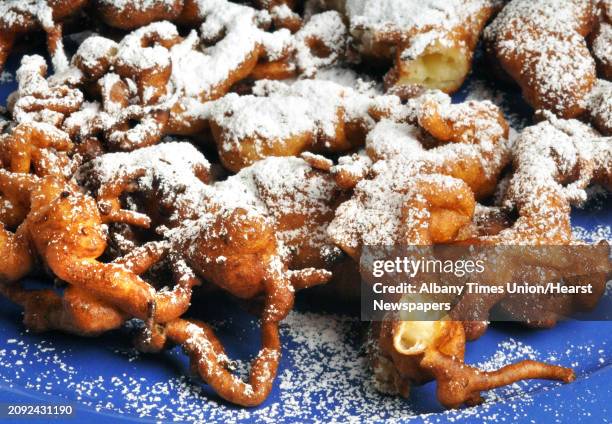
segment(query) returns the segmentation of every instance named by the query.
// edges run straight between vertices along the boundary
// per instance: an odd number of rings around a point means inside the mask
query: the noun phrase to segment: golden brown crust
[[[514,0],[507,4],[485,31],[485,38],[488,52],[495,57],[505,72],[513,78],[519,85],[527,102],[536,109],[547,109],[564,118],[574,118],[584,113],[584,101],[596,80],[595,63],[589,51],[584,37],[590,33],[594,25],[595,13],[591,0],[575,0],[559,3],[555,1],[547,1],[534,2],[527,0]]]

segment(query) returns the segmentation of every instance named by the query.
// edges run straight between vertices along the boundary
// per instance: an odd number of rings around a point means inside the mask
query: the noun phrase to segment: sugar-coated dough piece
[[[227,180],[218,184],[223,190],[241,192],[246,187],[256,190],[268,213],[275,223],[276,235],[289,257],[289,269],[316,268],[328,268],[339,253],[327,234],[327,226],[333,218],[335,210],[345,197],[344,191],[338,187],[333,177],[327,172],[315,168],[302,158],[290,157],[269,157],[257,162],[241,171]]]
[[[54,84],[46,79],[47,67],[44,58],[38,55],[26,56],[22,58],[21,64],[16,73],[18,84],[18,89],[12,96],[10,109],[14,120],[19,123],[32,122],[45,122],[59,127],[67,116],[78,110],[83,102],[83,93],[79,90],[63,84]]]
[[[141,105],[148,105],[157,103],[166,93],[166,87],[170,78],[172,70],[171,56],[168,49],[178,43],[181,39],[175,26],[167,21],[154,23],[137,29],[124,37],[119,44],[113,62],[116,73],[124,78],[128,78],[134,81],[138,88],[138,95]]]
[[[508,184],[503,203],[507,207],[516,209],[519,216],[511,228],[503,230],[497,235],[482,237],[483,242],[494,244],[513,244],[545,245],[568,244],[573,240],[570,222],[570,207],[585,201],[587,197],[585,189],[592,181],[596,168],[593,157],[595,145],[603,146],[610,144],[610,140],[603,138],[589,126],[577,120],[560,120],[548,112],[547,120],[523,130],[515,143],[513,151],[514,172]]]
[[[347,253],[358,261],[362,245],[390,245],[400,243],[422,245],[454,241],[464,227],[471,223],[475,205],[475,194],[481,197],[491,193],[502,169],[509,161],[507,141],[508,128],[498,109],[489,102],[469,102],[451,106],[448,96],[425,97],[417,108],[419,127],[407,123],[384,119],[378,123],[366,138],[366,151],[373,164],[367,173],[362,170],[362,166],[354,166],[354,176],[364,178],[356,184],[352,198],[340,206],[328,230],[332,239]],[[351,165],[341,163],[331,171],[336,171],[341,178],[339,183],[350,181],[350,175]],[[425,148],[423,130],[437,141],[433,148]]]
[[[334,11],[329,11],[313,15],[299,31],[295,35],[294,47],[295,49],[295,60],[298,71],[303,77],[313,77],[318,68],[327,67],[336,64],[345,53],[347,45],[347,30],[340,14]]]
[[[488,51],[499,63],[504,71],[519,84],[528,103],[536,109],[550,110],[559,117],[570,118],[576,117],[584,112],[584,100],[590,91],[596,79],[595,63],[589,51],[585,38],[592,29],[595,17],[592,0],[570,0],[566,1],[552,0],[533,1],[529,0],[514,0],[507,4],[485,31],[485,38]]]
[[[612,82],[599,79],[596,83],[593,89],[587,98],[587,104],[586,109],[592,123],[603,135],[610,136],[612,135]]]
[[[612,2],[609,0],[600,0],[598,5],[599,7],[599,21],[590,37],[591,47],[592,52],[597,64],[598,73],[600,77],[610,80],[612,79]]]
[[[330,81],[316,80],[300,80],[292,84],[270,81],[260,81],[254,88],[254,95],[241,96],[231,93],[213,103],[208,112],[212,132],[223,164],[231,170],[236,171],[266,156],[292,156],[307,150],[320,151],[343,151],[363,143],[367,129],[372,127],[374,122],[368,113],[375,97]]]
[[[193,134],[205,126],[203,120],[198,118],[203,103],[226,95],[231,86],[249,76],[261,59],[272,61],[283,59],[288,55],[291,42],[291,33],[285,28],[270,33],[260,28],[270,20],[267,11],[259,11],[250,7],[222,0],[198,0],[195,4],[201,24],[199,36],[194,30],[181,42],[170,49],[172,68],[172,79],[178,99],[171,111],[169,131],[174,134]]]
[[[393,58],[395,65],[386,78],[387,86],[404,85],[414,87],[436,88],[449,93],[457,90],[469,72],[473,53],[483,27],[492,13],[497,2],[488,0],[472,0],[468,1],[452,0],[434,0],[416,1],[394,0],[329,0],[322,3],[344,13],[349,21],[349,30],[355,41],[355,48],[364,56],[388,61]]]
[[[606,22],[602,22],[594,34],[592,46],[593,54],[597,62],[598,69],[602,77],[603,77],[609,80],[612,79],[612,24]]]
[[[46,33],[49,52],[56,72],[63,70],[69,65],[64,51],[62,39],[62,29],[60,21],[82,9],[88,0],[4,0],[0,5],[0,70],[1,70],[17,38],[35,30],[42,28]]]
[[[210,164],[191,144],[184,142],[170,142],[140,149],[133,152],[106,154],[83,166],[78,175],[79,180],[98,193],[107,185],[131,175],[137,175],[134,190],[147,200],[143,204],[144,211],[151,215],[155,225],[163,225],[161,232],[175,244],[179,252],[183,252],[196,271],[202,271],[205,278],[241,297],[251,297],[262,288],[259,274],[255,273],[244,281],[236,278],[250,269],[260,270],[272,264],[268,260],[295,270],[328,267],[339,252],[327,236],[326,228],[332,217],[337,204],[344,199],[343,192],[329,173],[313,167],[303,159],[292,157],[271,157],[258,162],[224,181],[214,183],[210,182]],[[248,252],[262,252],[263,257],[251,257]],[[236,236],[231,241],[227,240],[227,230]],[[252,241],[243,245],[245,239]]]
[[[96,80],[102,77],[109,69],[112,64],[117,53],[118,44],[114,41],[104,37],[96,35],[92,35],[84,40],[79,46],[76,52],[71,59],[71,64],[80,70],[87,79],[92,80]]]

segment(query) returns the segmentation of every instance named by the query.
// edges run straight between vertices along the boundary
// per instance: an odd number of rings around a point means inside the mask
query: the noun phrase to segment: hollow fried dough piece
[[[428,0],[418,2],[398,0],[375,1],[371,0],[328,0],[323,2],[326,6],[334,8],[344,14],[349,22],[349,30],[355,41],[354,47],[363,56],[386,62],[394,61],[394,66],[385,78],[386,87],[399,86],[434,88],[449,93],[457,90],[469,72],[473,53],[483,27],[495,9],[496,3],[488,0],[452,1]]]
[[[568,383],[576,378],[571,369],[528,360],[519,362],[491,372],[479,370],[464,363],[465,337],[462,323],[455,321],[402,321],[388,320],[382,322],[379,328],[372,332],[374,346],[371,350],[375,374],[381,389],[386,392],[397,393],[408,396],[411,385],[423,383],[435,379],[437,383],[437,396],[441,404],[448,408],[457,408],[464,404],[473,405],[483,402],[480,392],[506,385],[525,379],[545,379],[558,380]]]
[[[512,0],[486,29],[484,35],[488,51],[499,63],[505,72],[518,83],[527,102],[536,109],[550,110],[560,117],[567,118],[577,117],[584,112],[583,102],[596,80],[595,63],[588,49],[585,39],[593,27],[595,15],[592,0],[573,0],[561,2],[553,0],[535,1],[525,0]]]
[[[385,77],[385,83],[387,87],[396,86],[405,86],[414,88],[438,89],[446,93],[453,93],[458,90],[471,70],[473,55],[483,29],[494,10],[491,4],[486,5],[487,2],[478,2],[482,8],[465,17],[465,21],[451,29],[442,29],[434,28],[424,32],[415,34],[397,47],[396,52],[395,65]],[[470,2],[465,6],[470,8]]]

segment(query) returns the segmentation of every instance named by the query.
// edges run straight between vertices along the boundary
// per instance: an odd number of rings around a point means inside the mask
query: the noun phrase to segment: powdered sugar
[[[129,66],[141,71],[147,70],[153,68],[165,67],[170,65],[170,56],[167,49],[159,45],[148,46],[144,45],[144,40],[152,34],[157,34],[166,38],[178,37],[178,33],[175,26],[168,22],[158,22],[136,30],[124,37],[119,44],[116,58],[118,66]]]
[[[53,15],[53,11],[46,1],[36,0],[5,0],[0,6],[0,26],[8,29],[19,26],[24,24],[29,17],[34,17],[41,25],[46,30],[50,30],[54,27]]]
[[[257,82],[252,90],[254,95],[240,96],[231,93],[213,103],[207,111],[213,124],[214,135],[220,152],[229,152],[238,156],[250,154],[250,160],[267,156],[271,154],[285,155],[313,148],[322,148],[332,150],[346,149],[345,144],[343,126],[347,123],[361,125],[365,128],[370,128],[374,123],[368,112],[374,100],[374,96],[329,81],[319,80],[300,80],[291,84],[274,81],[263,80]]]
[[[612,135],[612,82],[604,80],[598,80],[592,91],[586,99],[587,109],[592,121],[599,131],[606,135]]]
[[[534,2],[530,0],[512,0],[486,29],[484,35],[491,50],[496,56],[506,71],[519,82],[528,100],[535,108],[547,108],[559,114],[576,114],[575,110],[588,92],[595,76],[595,64],[584,39],[585,30],[583,26],[588,25],[591,12],[589,2],[574,1],[560,2],[553,0],[546,0]]]
[[[201,51],[195,49],[200,41],[194,31],[185,40],[171,49],[173,68],[173,81],[177,89],[183,91],[185,95],[207,100],[226,93],[217,92],[223,84],[227,82],[231,75],[237,72],[250,60],[257,59],[257,49],[262,48],[273,61],[287,49],[290,39],[290,31],[283,29],[269,34],[258,27],[259,22],[270,19],[266,11],[258,11],[250,7],[229,2],[225,0],[198,0],[196,4],[200,18],[204,21],[200,29],[202,39],[212,44]]]
[[[438,185],[439,191],[450,190],[461,191],[463,182],[451,176],[456,174],[460,179],[462,174],[453,168],[457,162],[470,163],[472,167],[480,170],[481,179],[477,184],[489,179],[494,180],[508,160],[508,147],[505,140],[505,128],[497,120],[495,108],[488,102],[470,102],[458,105],[450,105],[450,98],[425,96],[413,105],[418,111],[419,120],[435,116],[454,123],[454,128],[472,128],[465,132],[455,131],[454,142],[427,150],[422,143],[420,129],[410,124],[383,119],[369,133],[366,140],[366,150],[373,163],[370,179],[364,179],[357,184],[353,198],[341,205],[336,212],[336,216],[329,228],[330,235],[336,243],[353,253],[363,245],[390,245],[415,238],[415,243],[429,244],[421,236],[426,229],[430,213],[426,208],[415,206],[428,203],[419,197],[421,193],[427,191],[422,185]],[[416,205],[408,211],[406,205],[411,201]],[[365,176],[363,172],[358,170],[355,174]],[[338,167],[334,172],[341,172],[343,167]]]
[[[350,33],[355,38],[358,50],[366,55],[381,56],[391,56],[396,45],[410,46],[408,51],[404,53],[406,57],[414,57],[421,53],[425,47],[435,41],[448,44],[452,31],[459,27],[465,27],[469,25],[471,20],[480,13],[483,9],[492,7],[493,1],[483,0],[457,1],[433,0],[416,1],[388,0],[379,1],[371,0],[325,0],[324,3],[344,13],[350,24]]]
[[[604,67],[612,67],[612,24],[604,22],[602,22],[599,28],[596,36],[592,44],[592,50],[595,57]]]
[[[295,34],[295,59],[297,66],[303,77],[311,77],[316,73],[318,68],[330,66],[338,62],[346,49],[347,37],[347,33],[346,28],[339,13],[332,11],[322,13],[313,15],[309,21]],[[328,51],[318,52],[317,49]]]
[[[413,409],[412,403],[423,397],[433,395],[431,388],[415,389],[417,395],[411,401],[379,394],[372,384],[367,358],[361,348],[360,323],[357,318],[343,315],[297,311],[290,314],[281,327],[285,354],[278,377],[277,389],[264,405],[255,409],[241,409],[231,408],[210,395],[208,390],[184,376],[172,377],[176,364],[186,370],[183,356],[178,348],[151,363],[149,357],[138,353],[122,344],[110,343],[114,347],[86,348],[86,353],[76,348],[64,348],[65,341],[33,340],[30,335],[16,333],[6,340],[0,351],[0,372],[4,384],[62,398],[104,413],[136,416],[161,421],[198,422],[209,421],[278,423],[284,419],[305,422],[354,422],[373,421],[402,422],[418,414],[423,421],[433,423],[441,419],[452,421],[463,419],[494,420],[504,416],[507,420],[524,416],[534,402],[534,392],[553,387],[545,383],[523,382],[488,393],[485,404],[478,407],[431,414],[421,414]],[[495,369],[521,359],[545,360],[586,369],[598,369],[610,361],[608,342],[596,342],[585,337],[563,343],[555,350],[544,351],[512,337],[498,335],[490,348],[495,353],[476,355],[480,359],[477,365],[485,369]],[[103,349],[95,354],[123,354],[107,367],[110,371],[93,369],[80,360],[97,349]],[[223,331],[231,331],[235,317],[214,321],[215,326]],[[241,339],[258,328],[255,320],[244,319],[249,331],[240,334]],[[589,410],[588,401],[577,397],[573,403],[578,410]],[[170,371],[160,371],[158,362],[165,358],[172,366]],[[468,345],[468,352],[477,348],[479,341]],[[505,413],[504,404],[513,404]],[[237,368],[242,369],[245,363],[239,362]]]
[[[100,3],[112,6],[118,10],[122,10],[129,6],[134,9],[140,11],[147,11],[154,7],[160,7],[160,6],[168,8],[172,7],[176,2],[176,0],[99,0]]]

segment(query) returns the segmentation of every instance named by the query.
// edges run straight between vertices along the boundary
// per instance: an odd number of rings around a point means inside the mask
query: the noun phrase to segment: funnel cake
[[[519,215],[509,226],[494,234],[482,235],[467,243],[514,246],[540,246],[540,249],[501,250],[499,255],[488,255],[484,260],[505,264],[496,267],[493,275],[483,276],[483,280],[492,285],[504,284],[525,278],[522,274],[531,266],[536,266],[542,273],[542,282],[570,279],[577,275],[588,275],[587,282],[592,285],[592,292],[584,295],[552,298],[545,296],[536,297],[528,306],[522,298],[516,307],[511,296],[482,296],[465,294],[450,315],[457,317],[485,317],[493,306],[497,304],[509,313],[540,318],[527,321],[531,326],[552,327],[558,320],[574,311],[593,308],[605,289],[606,275],[611,271],[607,253],[601,250],[589,252],[588,256],[570,247],[582,244],[572,236],[569,207],[583,203],[588,198],[585,190],[590,183],[598,183],[609,189],[612,143],[609,138],[603,138],[587,125],[575,120],[560,120],[548,112],[547,120],[524,130],[516,141],[514,149],[514,169],[503,198],[503,206]],[[469,338],[477,337],[483,329],[468,333]],[[539,308],[543,310],[538,313],[529,313]],[[566,250],[560,246],[570,246]]]
[[[587,114],[594,127],[605,136],[612,136],[612,82],[598,79],[593,89],[587,98]]]
[[[486,0],[454,1],[431,0],[416,2],[397,0],[374,1],[368,0],[327,0],[322,3],[344,13],[349,23],[349,30],[355,41],[355,48],[363,56],[385,61],[394,60],[394,65],[386,78],[387,86],[407,86],[414,89],[418,88],[439,89],[448,93],[456,91],[463,82],[470,70],[473,53],[485,23],[494,11],[495,2]]]
[[[27,131],[28,124],[20,124],[10,135],[13,139],[28,138],[20,145],[30,145],[32,153],[11,164],[12,171],[1,170],[2,193],[18,184],[21,197],[27,199],[29,210],[13,234],[3,227],[2,260],[21,266],[12,268],[8,275],[3,275],[3,293],[25,307],[25,324],[38,331],[58,329],[84,335],[91,335],[120,326],[127,319],[134,317],[147,321],[162,322],[176,318],[184,313],[185,303],[164,293],[159,293],[139,276],[164,256],[167,250],[163,243],[150,243],[108,264],[99,260],[107,247],[104,223],[119,222],[146,228],[151,224],[149,218],[136,212],[121,209],[105,208],[85,193],[58,168],[53,167],[54,161],[39,161],[36,174],[28,173],[31,167],[29,161],[36,162],[42,150],[59,149],[69,141],[67,135],[53,127],[40,125]],[[34,270],[36,257],[57,277],[70,285],[65,299],[52,290],[26,290],[14,283]],[[126,177],[108,186],[105,195],[112,199],[119,197],[128,187]],[[98,322],[86,320],[88,308],[83,305],[91,305],[92,316],[99,316],[97,311],[115,309],[112,320]],[[29,261],[24,257],[16,262],[16,255],[31,254]],[[71,322],[67,317],[80,313],[80,319]],[[18,139],[13,145],[20,146]]]
[[[43,56],[24,56],[17,74],[18,90],[7,99],[12,121],[0,120],[0,293],[24,308],[24,326],[36,331],[58,330],[90,337],[124,326],[137,333],[136,348],[155,353],[179,344],[190,358],[191,369],[225,400],[247,407],[260,405],[272,391],[282,352],[279,327],[292,308],[296,291],[334,281],[359,291],[358,263],[365,245],[421,244],[440,254],[440,244],[487,245],[527,244],[574,248],[581,243],[572,237],[569,208],[584,201],[589,183],[612,188],[612,151],[610,140],[610,86],[606,72],[609,2],[600,2],[599,16],[590,1],[511,1],[488,30],[488,44],[510,76],[518,80],[530,102],[561,115],[578,114],[597,129],[543,112],[544,121],[527,129],[513,142],[501,110],[488,100],[453,104],[447,94],[457,90],[470,70],[474,50],[486,21],[503,3],[495,0],[444,1],[356,0],[258,0],[249,3],[224,0],[91,0],[89,9],[83,1],[4,1],[0,12],[0,65],[17,38],[39,28],[46,32],[55,73],[48,76]],[[595,292],[575,299],[533,295],[531,308],[509,295],[478,300],[464,295],[449,316],[438,322],[407,321],[393,314],[372,329],[370,345],[376,379],[382,390],[407,395],[410,386],[437,380],[439,402],[450,408],[482,402],[481,392],[529,377],[572,381],[572,370],[526,360],[488,373],[464,363],[466,341],[482,335],[492,306],[526,324],[546,328],[571,311],[597,304],[608,269],[598,263],[599,257],[577,258],[564,251],[557,254],[521,257],[497,269],[491,280],[497,283],[520,276],[521,259],[545,269],[542,279],[573,277],[571,267],[588,267]],[[211,325],[190,317],[201,305],[191,299],[196,290],[205,295],[213,291],[236,299],[259,319],[262,343],[245,380],[239,376]],[[79,46],[69,62],[63,53],[61,24],[80,10],[94,19],[98,33],[83,32],[70,37]],[[21,279],[42,272],[56,278],[58,288],[32,289]],[[211,164],[202,153],[216,148],[219,162]],[[547,53],[550,46],[574,58]],[[189,141],[173,141],[172,134],[192,137]],[[543,72],[551,62],[557,73]],[[391,68],[383,79],[379,66]],[[471,317],[464,310],[483,313]]]
[[[341,151],[348,150],[363,143],[366,131],[373,125],[374,121],[368,114],[368,109],[373,100],[372,96],[329,81],[313,80],[300,80],[291,85],[280,82],[262,81],[254,87],[254,95],[241,96],[230,94],[212,104],[209,110],[210,125],[222,162],[228,169],[236,171],[268,156],[286,156],[297,155],[304,151]]]
[[[419,127],[390,119],[381,120],[368,135],[366,142],[366,152],[373,164],[362,180],[354,179],[355,188],[353,197],[339,207],[329,229],[331,237],[344,251],[358,261],[362,244],[377,245],[404,243],[420,245],[453,241],[472,220],[476,197],[484,197],[492,192],[501,171],[510,159],[507,143],[507,124],[497,108],[489,102],[473,102],[451,105],[448,97],[444,95],[436,97],[428,96],[420,99],[416,112]],[[350,182],[345,164],[332,169],[345,185]],[[422,141],[427,133],[434,139],[434,148],[426,149]]]
[[[585,38],[593,28],[595,17],[593,2],[589,0],[575,0],[560,2],[553,0],[536,1],[524,0],[514,0],[507,4],[485,31],[484,36],[489,54],[495,58],[502,68],[521,88],[525,99],[533,108],[550,110],[560,117],[567,118],[579,117],[584,111],[584,100],[592,88],[596,78],[595,63],[589,51]]]
[[[199,276],[239,298],[252,301],[263,297],[264,303],[261,315],[263,349],[252,364],[250,383],[245,383],[227,371],[217,372],[226,362],[222,347],[207,324],[182,320],[155,327],[153,334],[138,341],[140,349],[155,352],[163,347],[166,339],[183,345],[202,378],[216,389],[223,398],[248,407],[261,403],[270,391],[280,356],[280,344],[278,340],[278,324],[292,308],[294,290],[326,282],[332,274],[323,268],[330,267],[338,253],[326,235],[326,226],[332,218],[335,206],[343,197],[330,174],[312,167],[304,160],[296,158],[269,158],[243,170],[226,181],[209,184],[208,172],[193,159],[199,155],[188,143],[170,143],[138,150],[132,153],[106,154],[92,161],[81,170],[81,178],[93,182],[99,197],[109,183],[141,169],[145,172],[134,180],[134,202],[152,216],[154,225],[160,226],[158,231],[170,244],[170,250],[185,260],[185,264]],[[180,152],[185,152],[181,161],[176,159]]]
[[[379,389],[384,392],[408,397],[411,385],[420,385],[435,378],[437,386],[437,397],[441,404],[448,408],[457,408],[464,404],[475,405],[483,402],[480,392],[511,384],[524,379],[542,379],[559,380],[566,383],[575,380],[575,374],[571,369],[528,360],[512,364],[495,371],[483,371],[464,363],[465,344],[466,340],[462,323],[455,321],[393,321],[389,320],[375,325],[370,336],[370,352],[373,362],[373,369]]]
[[[55,71],[62,71],[69,65],[63,48],[62,33],[62,26],[60,21],[81,10],[88,0],[7,0],[0,4],[0,72],[18,38],[38,29],[42,29],[46,32],[48,48]]]

